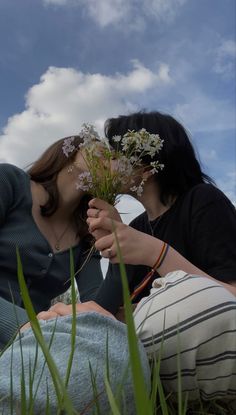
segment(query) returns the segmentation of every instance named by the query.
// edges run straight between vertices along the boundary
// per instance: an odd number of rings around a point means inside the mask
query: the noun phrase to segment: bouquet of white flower
[[[117,197],[121,192],[124,187],[140,196],[143,190],[144,180],[143,178],[138,185],[134,185],[134,174],[137,177],[139,170],[143,168],[142,160],[144,156],[150,156],[151,159],[158,154],[163,145],[163,140],[160,139],[159,135],[151,134],[144,129],[137,131],[129,131],[123,136],[116,136],[112,137],[113,143],[117,143],[117,149],[111,148],[107,140],[99,137],[93,126],[89,124],[84,124],[79,136],[83,139],[83,143],[79,147],[89,170],[78,175],[77,188],[89,193],[93,196],[104,200],[111,204],[115,203]],[[63,152],[67,158],[70,152],[75,150],[73,143],[73,136],[64,140],[63,147]],[[150,162],[150,171],[154,174],[165,166],[157,161]]]

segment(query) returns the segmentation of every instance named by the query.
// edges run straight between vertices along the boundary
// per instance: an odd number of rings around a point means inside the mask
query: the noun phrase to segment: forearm
[[[229,291],[236,296],[236,282],[228,283],[222,282],[211,276],[193,264],[180,254],[173,248],[169,245],[168,251],[160,267],[158,267],[158,272],[161,277],[163,277],[170,272],[177,270],[182,270],[189,274],[201,275],[205,277],[216,281],[226,288]],[[163,246],[163,241],[149,236],[149,256],[148,254],[148,250],[146,247],[143,257],[146,258],[146,265],[153,267]]]

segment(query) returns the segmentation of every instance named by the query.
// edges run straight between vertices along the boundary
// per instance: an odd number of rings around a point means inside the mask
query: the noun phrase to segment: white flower
[[[112,140],[115,142],[120,142],[122,137],[120,135],[116,135],[112,137]]]
[[[152,162],[150,164],[152,168],[153,166],[153,169],[151,171],[152,174],[158,173],[158,171],[163,169],[164,168],[164,164],[161,164],[157,161]]]

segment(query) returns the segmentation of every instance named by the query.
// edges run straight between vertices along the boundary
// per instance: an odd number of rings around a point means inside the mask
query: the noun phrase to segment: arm
[[[0,296],[0,350],[4,348],[13,338],[16,334],[19,328],[29,320],[26,311],[22,308],[7,301]]]
[[[187,259],[202,269],[209,275],[225,283],[236,283],[236,277],[236,211],[234,207],[223,193],[211,186],[207,189],[208,193],[195,194],[192,203],[196,208],[192,209],[191,224],[189,238],[189,243],[191,247],[191,252]]]
[[[110,231],[110,234],[99,239],[96,243],[96,247],[101,253],[103,257],[109,257],[110,262],[115,264],[119,262],[116,240],[118,241],[124,263],[133,264],[142,264],[152,268],[160,253],[163,246],[163,241],[132,228],[131,227],[121,223],[112,221],[107,218],[88,219],[91,232],[100,227],[107,231]],[[170,246],[164,261],[158,269],[159,276],[163,277],[168,273],[180,269],[191,274],[202,275],[213,280],[217,280],[194,265]],[[219,283],[235,295],[236,295],[236,288],[234,285],[225,283],[220,281],[216,281]],[[113,232],[114,226],[115,226],[116,238]]]
[[[98,304],[111,312],[111,313],[116,314],[119,308],[119,307],[123,305],[123,291],[120,272],[119,264],[115,264],[109,263],[109,264],[106,276],[99,289],[94,300]],[[129,286],[130,292],[133,292],[134,288],[140,281],[144,276],[146,272],[146,267],[130,265],[126,264],[125,268]]]

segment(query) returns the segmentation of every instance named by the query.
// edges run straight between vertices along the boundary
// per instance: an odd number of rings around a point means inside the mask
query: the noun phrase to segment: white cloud
[[[143,8],[144,12],[147,16],[150,16],[157,19],[159,21],[170,21],[174,19],[176,15],[179,11],[181,7],[185,4],[187,0],[144,0],[142,3]]]
[[[215,149],[208,148],[207,150],[202,148],[201,149],[200,154],[201,152],[201,157],[202,161],[206,164],[206,163],[211,161],[215,162],[220,159]]]
[[[236,69],[236,41],[232,40],[222,40],[222,41],[219,47],[217,48],[216,53],[216,59],[214,67],[214,71],[219,74],[226,78],[230,78],[235,77]]]
[[[94,74],[84,73],[71,68],[62,68],[50,67],[42,76],[39,83],[33,86],[26,95],[26,107],[23,112],[10,117],[0,137],[0,147],[1,161],[6,161],[20,166],[24,166],[32,161],[50,144],[58,138],[79,132],[82,122],[93,122],[102,133],[103,121],[110,116],[138,109],[139,96],[147,94],[152,90],[161,90],[163,86],[171,83],[168,66],[164,64],[160,65],[156,74],[136,60],[133,63],[133,69],[126,75],[118,73],[112,76],[106,76],[98,73]]]
[[[93,0],[84,0],[83,2],[90,16],[94,20],[102,27],[104,27],[110,24],[114,24],[122,20],[126,16],[130,14],[130,8],[128,0],[99,0],[101,1]]]
[[[183,124],[191,130],[196,132],[203,131],[218,131],[236,128],[235,108],[229,101],[217,99],[209,96],[197,88],[197,86],[192,85],[189,89],[187,88],[183,97],[182,103],[175,104],[174,115],[179,119],[183,121]]]
[[[71,0],[67,1],[69,0],[43,0],[43,3],[47,5],[47,4],[58,5],[58,6],[67,5],[70,1],[71,3]]]
[[[79,7],[81,6],[86,10],[88,14],[96,23],[102,27],[122,23],[122,30],[138,30],[143,28],[145,24],[143,19],[146,17],[150,17],[160,21],[168,22],[173,20],[180,9],[188,0],[139,0],[141,1],[133,0],[43,0],[44,5],[69,6],[75,6]],[[124,22],[127,26],[123,26]]]

